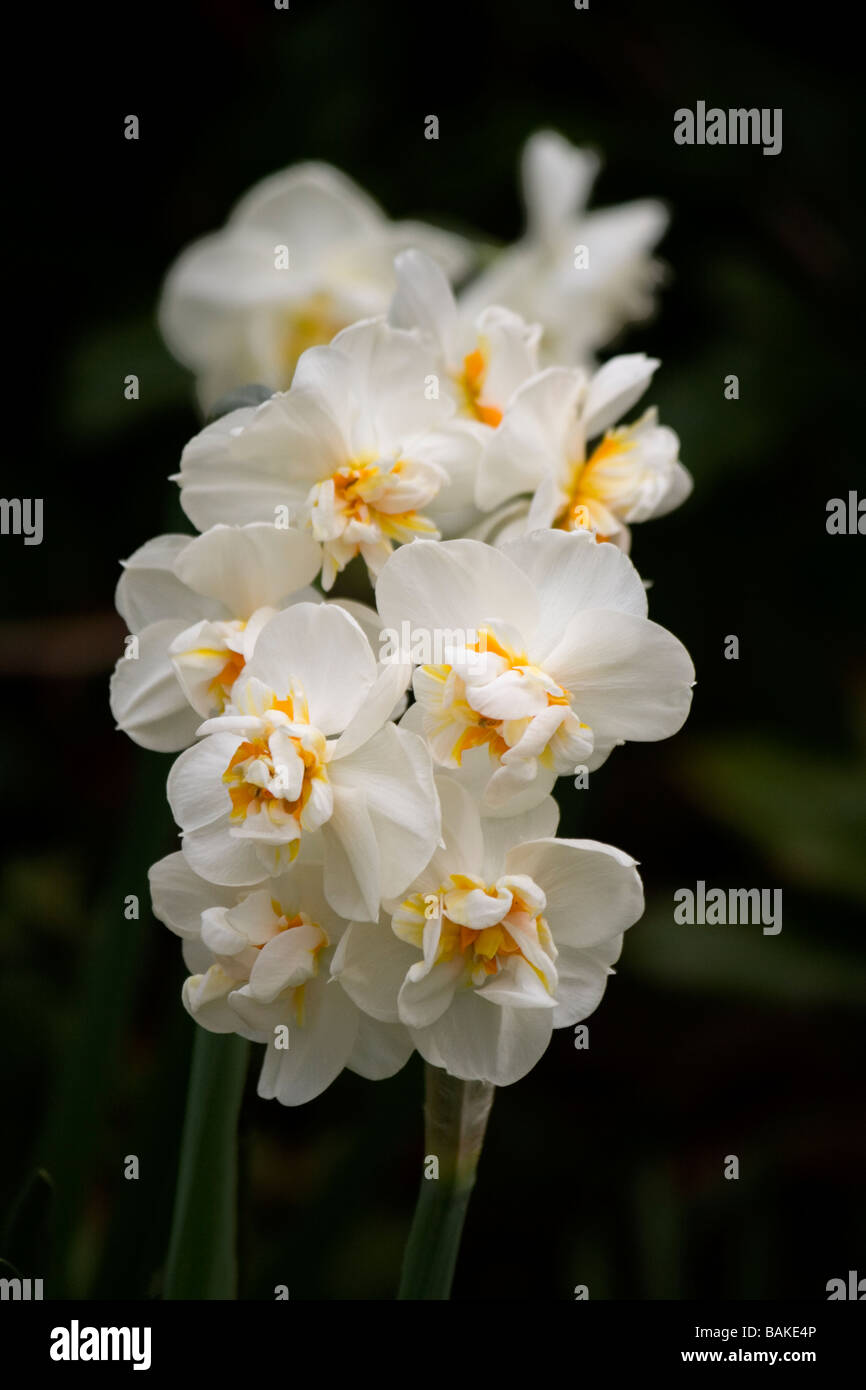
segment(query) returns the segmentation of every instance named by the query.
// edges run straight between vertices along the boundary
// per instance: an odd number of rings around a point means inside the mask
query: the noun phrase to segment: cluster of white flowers
[[[184,1004],[200,1025],[267,1045],[258,1093],[293,1106],[320,1094],[345,1066],[372,1080],[394,1074],[413,1051],[457,1077],[506,1085],[528,1073],[558,1028],[575,1025],[594,1010],[644,898],[633,858],[597,841],[557,838],[556,778],[598,768],[618,743],[670,737],[687,717],[694,671],[683,645],[647,617],[646,588],[629,557],[630,525],[671,510],[690,491],[675,435],[649,409],[634,424],[617,424],[644,392],[659,362],[639,354],[615,357],[595,371],[588,356],[625,321],[645,313],[656,271],[649,253],[665,222],[655,203],[580,217],[595,163],[556,135],[541,133],[528,142],[523,163],[529,231],[455,298],[448,280],[465,276],[473,251],[467,241],[418,224],[394,224],[341,174],[305,164],[252,189],[222,231],[187,250],[167,278],[160,316],[169,345],[197,372],[202,401],[251,379],[275,389],[266,401],[219,416],[186,445],[178,478],[182,508],[201,534],[159,536],[126,561],[116,601],[133,637],[111,680],[116,723],[143,747],[177,753],[167,788],[182,847],[150,869],[154,913],[184,940]],[[356,556],[375,586],[375,607],[327,594]],[[420,665],[384,632],[429,636],[444,661]],[[574,267],[575,241],[589,248],[589,269]]]

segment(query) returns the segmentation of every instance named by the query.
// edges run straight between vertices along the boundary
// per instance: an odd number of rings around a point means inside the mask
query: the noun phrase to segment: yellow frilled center
[[[486,745],[492,758],[500,759],[512,745],[505,737],[505,726],[511,721],[490,719],[475,710],[459,693],[451,705],[451,716],[463,726],[460,734],[452,749],[452,754],[458,765],[462,765],[463,754],[479,746]],[[476,636],[476,641],[468,645],[468,650],[492,652],[506,661],[510,669],[518,669],[529,678],[543,674],[535,667],[529,664],[527,654],[516,652],[500,641],[490,629],[480,629]],[[428,665],[423,667],[424,672],[444,684],[453,669],[449,666],[436,666]],[[570,705],[570,694],[561,689],[559,694],[546,691],[547,705]],[[539,759],[543,764],[550,760],[546,749]],[[465,694],[464,682],[459,682],[459,688]]]
[[[497,427],[502,419],[502,411],[495,405],[484,400],[483,395],[488,366],[487,358],[482,348],[478,347],[464,358],[463,367],[457,379],[458,385],[463,397],[464,408],[472,417],[493,428]]]
[[[246,777],[254,762],[263,764],[272,779],[277,774],[267,737],[260,737],[242,742],[235,751],[221,779],[228,789],[232,805],[230,819],[235,822],[244,820],[251,815],[266,813],[274,824],[280,824],[293,817],[300,831],[301,816],[311,796],[315,779],[327,779],[326,764],[327,747],[325,738],[316,730],[308,748],[301,739],[293,736],[290,740],[304,766],[301,790],[297,798],[289,801]],[[272,708],[283,712],[291,719],[308,718],[305,700],[303,712],[296,716],[292,697],[274,701]],[[300,843],[299,837],[288,846],[292,860],[296,856]]]
[[[609,520],[621,487],[622,457],[635,447],[630,427],[624,426],[606,432],[586,461],[573,464],[567,487],[568,500],[554,521],[554,527],[568,531],[594,528],[600,531]],[[604,540],[608,537],[600,533],[597,539]]]
[[[220,711],[224,710],[226,702],[234,684],[244,669],[245,659],[241,653],[227,649],[226,654],[226,661],[223,667],[210,683],[208,690],[216,705]]]
[[[464,874],[451,874],[448,883],[442,886],[438,895],[414,895],[402,902],[399,920],[393,920],[393,929],[400,938],[422,949],[424,922],[441,911],[440,935],[435,963],[450,962],[459,956],[464,959],[470,975],[494,976],[501,970],[509,957],[519,954],[546,985],[544,978],[535,965],[527,959],[518,943],[507,928],[508,917],[514,914],[531,921],[539,941],[545,945],[552,944],[548,926],[542,915],[532,916],[527,905],[518,894],[513,893],[511,905],[500,923],[478,929],[453,921],[447,916],[449,895],[481,890],[494,900],[499,896],[496,886],[486,885]]]

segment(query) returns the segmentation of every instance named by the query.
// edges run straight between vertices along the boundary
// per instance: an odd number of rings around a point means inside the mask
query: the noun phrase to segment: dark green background
[[[43,1231],[37,1194],[1,1252],[56,1294],[141,1298],[159,1291],[193,1028],[180,1006],[180,947],[147,911],[146,866],[176,842],[163,790],[170,759],[142,753],[111,729],[106,680],[124,631],[111,611],[118,559],[181,518],[168,476],[197,425],[188,379],[161,348],[152,317],[161,275],[187,241],[220,225],[234,200],[259,177],[304,157],[330,159],[372,192],[393,216],[426,216],[506,241],[521,230],[515,159],[526,135],[548,124],[605,153],[596,205],[656,194],[670,203],[674,222],[661,250],[672,271],[656,318],[616,344],[663,358],[650,398],[679,434],[696,493],[675,516],[636,529],[633,558],[652,583],[650,614],[688,644],[699,674],[691,720],[674,741],[620,749],[580,794],[564,783],[562,832],[613,841],[641,860],[648,900],[581,1053],[565,1029],[531,1076],[497,1096],[455,1287],[457,1299],[567,1299],[584,1282],[593,1298],[822,1298],[827,1280],[863,1265],[862,1032],[865,1001],[863,538],[825,533],[826,501],[865,485],[862,458],[862,314],[852,301],[863,236],[854,198],[856,55],[843,8],[673,3],[496,3],[441,7],[292,0],[291,9],[224,1],[37,14],[7,60],[24,74],[5,182],[11,201],[7,290],[19,290],[20,309],[8,317],[4,494],[45,497],[45,540],[39,548],[2,538],[6,606],[2,634],[4,865],[0,887],[0,1004],[4,1066],[0,1198],[6,1211],[37,1163],[48,1167],[57,1197]],[[298,1299],[391,1298],[421,1168],[421,1071],[416,1058],[396,1080],[373,1085],[346,1074],[320,1099],[295,1112],[247,1096],[242,1125],[241,1296],[269,1299],[280,1282]],[[674,145],[673,110],[696,103],[783,108],[783,153]],[[674,925],[672,892],[700,878],[713,886],[783,888],[784,931]],[[141,401],[122,399],[126,373],[141,376]],[[123,897],[141,895],[142,920],[124,920]],[[123,117],[140,115],[140,142],[123,140]],[[140,1155],[141,1180],[123,1180],[124,1155]],[[725,1155],[740,1156],[740,1181],[723,1180]],[[440,116],[439,142],[422,138],[426,114]],[[740,376],[740,401],[723,399],[726,374]],[[722,659],[727,634],[740,637],[739,661]]]

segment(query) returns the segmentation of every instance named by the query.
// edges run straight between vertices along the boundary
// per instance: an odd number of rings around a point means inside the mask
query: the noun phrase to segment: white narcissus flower
[[[448,664],[419,666],[412,681],[416,700],[401,725],[422,731],[439,766],[459,768],[465,753],[483,746],[489,755],[485,800],[500,807],[520,793],[522,806],[546,796],[558,775],[599,767],[615,745],[626,740],[653,741],[671,736],[682,726],[690,706],[694,670],[687,651],[671,633],[647,619],[647,593],[630,559],[615,546],[599,544],[586,532],[538,531],[497,549],[469,538],[440,543],[418,542],[395,553],[382,572],[375,592],[382,624],[397,630],[406,621],[412,633],[449,634]]]
[[[353,618],[337,606],[300,603],[276,615],[259,633],[254,654],[232,692],[232,703],[223,715],[204,722],[199,732],[207,737],[177,758],[168,780],[169,802],[183,833],[182,849],[192,869],[214,883],[233,885],[254,883],[283,871],[305,845],[323,859],[325,892],[332,909],[344,916],[375,920],[381,898],[398,894],[429,858],[439,836],[439,812],[430,756],[421,738],[386,721],[409,680],[410,667],[398,663],[378,665],[366,636]]]
[[[116,607],[137,639],[137,655],[119,659],[110,684],[110,705],[118,727],[140,745],[157,751],[172,752],[189,746],[202,719],[222,711],[234,683],[252,653],[258,633],[277,610],[300,598],[315,600],[318,595],[308,587],[322,563],[320,547],[307,534],[262,523],[239,527],[217,525],[201,536],[163,535],[148,542],[127,559],[116,593]]]
[[[460,1078],[507,1086],[523,1077],[543,1055],[554,1028],[572,1026],[587,1017],[600,1002],[611,968],[621,953],[623,934],[643,913],[643,891],[634,861],[620,850],[590,840],[554,840],[559,810],[551,797],[531,811],[507,819],[481,818],[471,797],[448,777],[439,777],[444,842],[400,902],[388,904],[392,919],[373,924],[353,923],[337,948],[331,971],[358,1005],[376,1020],[407,1025],[413,1043],[426,1061]]]
[[[192,973],[183,985],[183,1004],[197,1022],[212,1032],[237,1034],[268,1046],[258,1085],[258,1096],[294,1106],[310,1101],[327,1088],[345,1066],[368,1079],[383,1079],[399,1070],[412,1052],[412,1042],[403,1026],[379,1023],[364,1015],[329,975],[331,959],[347,924],[330,909],[322,889],[322,868],[316,863],[297,864],[262,887],[219,888],[196,875],[178,852],[152,865],[149,875],[154,914],[183,940],[184,960]]]
[[[393,257],[399,250],[413,245],[429,253],[452,279],[464,273],[471,261],[471,245],[461,237],[418,222],[391,223],[375,202],[347,177],[329,165],[311,162],[297,165],[263,180],[242,197],[222,231],[205,237],[186,248],[167,275],[159,310],[160,328],[173,354],[197,374],[199,396],[205,407],[234,388],[256,381],[277,391],[289,386],[296,362],[306,348],[325,343],[353,321],[385,312],[393,286]],[[289,262],[277,252],[285,246]]]
[[[493,306],[485,308],[473,321],[461,313],[448,281],[433,260],[417,250],[407,250],[395,259],[397,286],[388,319],[396,328],[417,329],[436,352],[436,371],[442,386],[453,398],[461,415],[480,424],[482,441],[499,425],[516,389],[538,370],[538,346],[542,332],[540,325],[527,323],[509,310]]]
[[[668,513],[682,503],[692,490],[691,477],[679,460],[679,439],[672,429],[657,424],[657,411],[652,407],[630,426],[615,424],[645,391],[659,362],[641,353],[612,358],[590,377],[581,369],[547,368],[518,389],[507,415],[480,459],[477,487],[478,506],[488,511],[520,493],[534,492],[533,500],[521,508],[509,508],[508,536],[545,527],[596,532],[599,540],[612,541],[628,551],[630,543],[629,525]]]
[[[461,296],[461,305],[472,315],[491,303],[500,304],[545,327],[541,348],[547,362],[586,363],[628,323],[647,317],[653,308],[653,291],[661,277],[661,267],[649,254],[666,229],[668,217],[662,203],[648,199],[589,213],[584,211],[599,160],[551,131],[539,131],[526,142],[522,157],[522,179],[528,226],[523,238],[500,254]]]
[[[292,523],[309,529],[323,547],[322,585],[329,590],[337,573],[359,553],[373,574],[378,572],[396,542],[438,537],[437,517],[445,530],[461,530],[478,516],[473,497],[480,444],[469,422],[456,419],[454,401],[430,388],[437,369],[433,352],[417,335],[372,319],[345,330],[330,346],[309,349],[300,359],[291,389],[255,407],[234,411],[208,426],[184,449],[179,476],[182,507],[199,530],[230,518],[238,521],[273,520],[279,507],[288,508]]]

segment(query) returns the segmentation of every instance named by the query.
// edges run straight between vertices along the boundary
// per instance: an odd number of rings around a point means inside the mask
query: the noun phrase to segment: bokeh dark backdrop
[[[56,1191],[45,1231],[37,1199],[1,1253],[51,1279],[45,1293],[137,1298],[157,1293],[169,1222],[192,1028],[181,1007],[179,943],[149,916],[145,869],[176,842],[163,790],[170,759],[139,752],[111,727],[106,680],[124,632],[111,607],[118,560],[161,529],[185,529],[168,476],[197,425],[189,381],[157,338],[153,310],[162,273],[188,240],[220,225],[234,200],[259,177],[304,157],[330,159],[372,192],[393,216],[428,216],[505,240],[520,231],[516,154],[531,131],[547,124],[605,153],[595,204],[658,194],[674,211],[663,253],[672,270],[657,319],[616,344],[663,358],[651,396],[679,435],[696,492],[680,513],[637,529],[633,558],[653,583],[650,614],[686,641],[699,671],[692,717],[674,741],[619,750],[583,793],[566,791],[563,830],[618,843],[641,860],[648,901],[581,1052],[564,1029],[532,1075],[497,1096],[455,1287],[456,1298],[567,1299],[585,1282],[592,1298],[823,1297],[826,1280],[862,1265],[862,1044],[864,964],[862,537],[826,534],[826,500],[864,487],[853,275],[861,254],[854,208],[855,47],[843,6],[664,3],[477,3],[470,7],[293,0],[287,13],[262,0],[38,12],[10,59],[24,71],[5,183],[12,196],[7,288],[20,291],[20,314],[8,317],[4,493],[45,498],[43,545],[2,537],[5,609],[2,641],[4,865],[0,887],[0,977],[5,1135],[0,1151],[2,1211],[42,1163]],[[421,1071],[416,1059],[397,1079],[373,1086],[346,1073],[320,1100],[293,1112],[248,1095],[243,1116],[241,1296],[270,1299],[278,1282],[299,1299],[392,1297],[422,1161]],[[784,152],[674,145],[673,110],[696,103],[783,108]],[[784,931],[674,925],[672,892],[695,884],[784,889]],[[141,401],[123,400],[126,373],[141,376]],[[140,115],[141,141],[123,140],[123,117]],[[123,898],[141,897],[141,921],[124,920]],[[422,138],[427,113],[440,115],[440,141]],[[123,1180],[127,1154],[140,1155],[140,1181]],[[726,374],[740,376],[740,400],[724,400]],[[722,658],[726,635],[740,637],[739,661]],[[740,1156],[740,1180],[723,1179],[727,1154]]]

